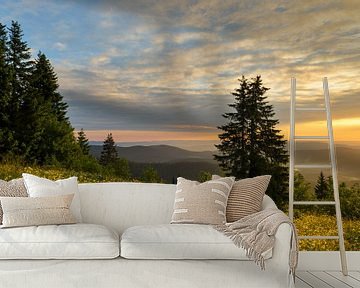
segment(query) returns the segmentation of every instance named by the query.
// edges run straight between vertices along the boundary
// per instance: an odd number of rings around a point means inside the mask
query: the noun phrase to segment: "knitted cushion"
[[[202,183],[196,181],[192,181],[179,177],[177,180],[177,188],[174,206],[174,211],[171,223],[187,223],[210,224],[221,224],[226,222],[226,205],[230,191],[234,182],[234,178],[232,177],[220,178],[216,180],[213,180]]]
[[[74,194],[68,194],[66,195],[43,197],[0,197],[3,209],[3,227],[32,226],[43,225],[66,224],[77,223],[69,208],[71,204]]]
[[[16,179],[9,181],[0,180],[0,197],[26,197],[28,196],[26,188],[24,184],[24,182],[23,178],[18,178],[20,179]],[[0,224],[2,224],[3,212],[2,207],[0,202]]]

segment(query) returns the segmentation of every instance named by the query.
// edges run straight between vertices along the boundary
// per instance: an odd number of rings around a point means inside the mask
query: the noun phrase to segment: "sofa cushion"
[[[69,208],[74,195],[73,193],[65,195],[46,197],[0,197],[0,201],[3,209],[3,227],[9,227],[28,226],[39,225],[62,224],[70,224],[77,223]]]
[[[23,178],[18,178],[20,179],[14,179],[10,181],[8,181],[0,180],[0,197],[26,197],[28,196],[24,182]],[[2,206],[0,202],[0,224],[2,224],[2,219],[3,215]]]
[[[114,258],[119,255],[119,238],[117,234],[106,227],[101,225],[89,224],[71,224],[67,225],[58,225],[36,226],[8,228],[0,229],[0,259],[91,259]]]
[[[271,175],[264,175],[251,178],[240,179],[234,183],[230,192],[228,199],[226,210],[226,216],[227,222],[234,222],[246,216],[259,212],[261,208],[264,196],[271,178]],[[222,177],[217,175],[213,175],[212,178],[214,181]]]
[[[22,175],[24,179],[25,184],[29,197],[43,197],[63,195],[70,194],[75,194],[72,202],[70,208],[71,211],[75,217],[77,222],[82,222],[80,207],[80,199],[78,187],[77,177],[72,177],[55,181],[29,174],[23,173]]]
[[[248,260],[244,249],[236,247],[230,239],[221,233],[217,231],[209,225],[191,224],[179,224],[175,225],[167,224],[162,225],[140,226],[129,227],[123,234],[121,241],[121,256],[130,259],[225,259]],[[263,254],[266,260],[272,257],[272,249]]]
[[[230,191],[234,182],[234,177],[229,177],[221,178],[201,183],[189,180],[179,177],[177,180],[177,189],[175,195],[174,211],[171,223],[175,224],[182,223],[213,224],[224,224],[226,221],[226,207]]]

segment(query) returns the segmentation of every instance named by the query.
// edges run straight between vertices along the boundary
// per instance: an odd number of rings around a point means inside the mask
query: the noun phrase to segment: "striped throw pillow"
[[[201,183],[189,180],[179,177],[177,180],[177,187],[174,206],[174,210],[171,223],[173,224],[178,223],[216,224],[221,224],[226,223],[226,207],[229,193],[234,183],[234,177],[229,177],[221,178]]]
[[[271,178],[271,175],[258,176],[258,177],[242,179],[235,182],[232,188],[228,199],[226,211],[226,216],[227,222],[234,222],[244,217],[257,212],[261,210],[263,198],[268,186],[269,182]],[[221,177],[213,174],[212,179],[215,180]]]

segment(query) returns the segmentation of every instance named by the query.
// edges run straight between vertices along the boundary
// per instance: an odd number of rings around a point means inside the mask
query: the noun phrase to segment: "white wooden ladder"
[[[303,235],[299,236],[299,239],[338,239],[342,271],[343,275],[348,275],[346,256],[343,233],[339,195],[337,172],[336,157],[333,132],[331,111],[330,104],[330,100],[327,77],[323,79],[323,89],[324,93],[325,107],[314,107],[310,108],[296,107],[296,78],[291,78],[291,101],[290,124],[290,147],[289,151],[290,155],[289,172],[289,216],[291,220],[293,220],[294,214],[294,205],[335,205],[338,236],[307,236]],[[331,169],[333,185],[334,199],[336,201],[294,201],[294,179],[295,169],[307,169]],[[307,165],[301,164],[299,165],[295,164],[295,140],[308,140],[306,139],[329,140],[330,164],[317,164]],[[327,126],[328,136],[295,136],[295,115],[296,111],[307,111],[311,112],[322,111],[326,112],[327,122]]]

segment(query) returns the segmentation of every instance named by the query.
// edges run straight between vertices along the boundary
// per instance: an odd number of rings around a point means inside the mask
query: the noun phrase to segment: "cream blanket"
[[[235,222],[214,226],[214,228],[227,236],[233,241],[236,246],[244,248],[246,251],[248,258],[254,260],[256,264],[260,265],[261,269],[265,269],[265,261],[262,254],[268,250],[274,248],[275,238],[275,234],[281,223],[288,223],[292,229],[291,243],[289,259],[289,266],[291,274],[294,276],[298,260],[298,242],[296,228],[287,215],[278,209],[267,209],[245,217]]]

